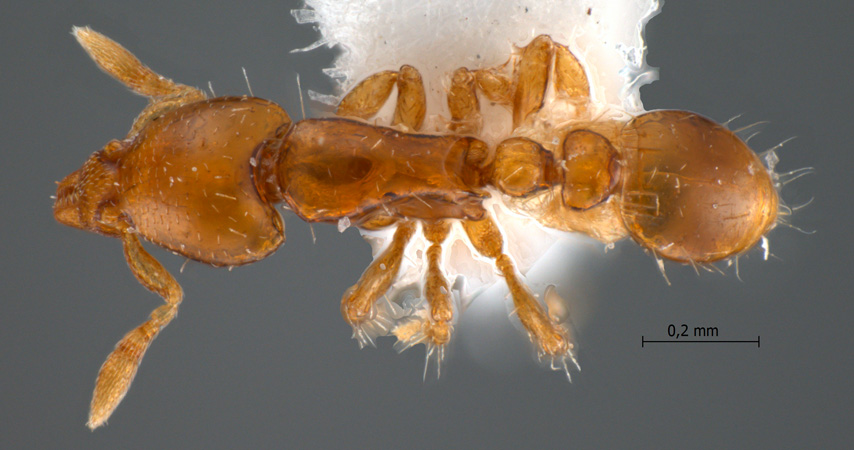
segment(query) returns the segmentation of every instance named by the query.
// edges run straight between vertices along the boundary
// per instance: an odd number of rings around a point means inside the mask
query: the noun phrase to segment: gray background
[[[359,351],[339,313],[339,297],[369,263],[370,250],[353,229],[341,235],[333,226],[316,226],[317,244],[312,245],[308,226],[286,214],[288,243],[270,259],[230,272],[192,263],[177,277],[187,293],[179,317],[154,343],[132,389],[107,426],[92,434],[83,426],[96,371],[116,341],[160,303],[140,286],[126,267],[118,241],[57,225],[50,214],[54,182],[80,166],[88,155],[112,138],[122,137],[145,102],[99,72],[68,34],[71,25],[90,25],[119,41],[157,71],[185,83],[202,86],[210,79],[219,95],[246,93],[241,67],[246,67],[255,94],[281,103],[295,117],[300,116],[294,73],[302,74],[303,89],[330,90],[319,69],[330,63],[333,52],[287,53],[317,39],[311,27],[295,25],[287,2],[252,3],[151,1],[135,6],[106,1],[22,2],[3,7],[0,54],[2,134],[2,312],[0,316],[0,448],[611,448],[615,447],[844,448],[852,439],[851,263],[852,171],[851,8],[841,1],[762,1],[718,0],[714,2],[669,2],[648,27],[649,64],[661,67],[661,80],[641,90],[646,107],[691,109],[721,121],[743,112],[742,125],[763,119],[772,122],[751,144],[761,150],[795,134],[799,137],[780,152],[782,171],[813,165],[818,173],[785,187],[782,198],[795,205],[816,199],[791,220],[814,235],[778,228],[770,235],[774,259],[764,263],[755,251],[741,265],[741,276],[702,273],[669,263],[670,288],[663,281],[652,260],[631,243],[587,255],[580,287],[593,312],[580,333],[582,371],[570,386],[561,375],[537,367],[522,336],[500,315],[487,330],[460,327],[442,381],[422,383],[423,348],[397,355],[386,340],[376,349]],[[762,339],[761,349],[747,344],[640,347],[641,336],[663,339],[668,323],[718,327],[725,339]],[[472,336],[508,333],[503,364],[482,363],[466,346]],[[159,251],[155,253],[175,274],[184,260]]]

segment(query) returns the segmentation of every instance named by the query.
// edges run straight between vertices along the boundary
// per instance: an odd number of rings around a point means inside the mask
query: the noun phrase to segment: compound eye
[[[715,122],[692,113],[681,111],[656,111],[636,117],[624,129],[621,139],[625,162],[622,190],[621,211],[624,223],[637,242],[664,257],[679,261],[713,262],[749,249],[772,227],[776,219],[778,199],[769,174],[756,155],[732,132]]]
[[[563,143],[563,201],[569,207],[582,210],[595,206],[609,197],[618,179],[619,167],[617,161],[618,153],[607,139],[597,133],[585,130],[578,130],[568,134]]]

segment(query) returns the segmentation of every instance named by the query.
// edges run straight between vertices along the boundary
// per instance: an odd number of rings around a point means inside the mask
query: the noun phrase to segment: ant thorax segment
[[[265,180],[275,176],[276,186],[260,186],[266,190],[274,190],[269,196],[283,201],[300,217],[309,222],[337,222],[345,218],[352,225],[373,228],[404,218],[431,221],[445,219],[481,219],[485,213],[481,203],[487,195],[483,188],[482,169],[479,165],[486,153],[486,144],[476,138],[453,135],[419,135],[351,120],[337,119],[307,119],[296,124],[276,148],[265,148],[260,152],[256,179]]]

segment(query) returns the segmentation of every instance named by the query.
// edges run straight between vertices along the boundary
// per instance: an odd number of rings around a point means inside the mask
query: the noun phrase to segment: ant
[[[374,74],[357,85],[341,100],[334,117],[293,122],[279,105],[257,97],[208,97],[201,90],[174,82],[153,72],[119,44],[88,28],[74,28],[73,35],[101,69],[150,101],[123,140],[112,140],[59,183],[54,208],[55,219],[66,225],[121,239],[128,266],[142,285],[165,299],[146,322],[124,336],[99,370],[87,425],[93,429],[103,424],[124,397],[151,342],[176,315],[184,293],[172,275],[140,245],[140,238],[194,260],[216,266],[246,265],[271,255],[285,240],[285,226],[274,205],[282,203],[306,222],[344,222],[366,230],[393,230],[392,239],[343,297],[340,309],[361,345],[371,344],[374,336],[393,334],[403,349],[422,342],[440,361],[456,322],[454,299],[441,262],[451,234],[463,236],[477,253],[493,262],[510,289],[514,311],[541,356],[568,373],[568,361],[577,365],[566,327],[535,298],[506,252],[502,229],[483,202],[498,197],[511,211],[528,216],[550,229],[583,233],[607,244],[628,236],[657,257],[687,263],[710,263],[748,251],[776,224],[778,198],[772,175],[745,143],[725,127],[690,111],[656,110],[632,117],[595,106],[584,67],[568,49],[544,34],[517,50],[503,66],[485,69],[459,68],[450,75],[447,129],[429,134],[422,131],[426,110],[425,92],[419,72],[410,66]],[[406,247],[421,232],[427,243],[420,306],[407,308],[380,301],[397,281]],[[481,137],[480,95],[512,111],[512,130],[498,140]],[[369,123],[397,88],[397,97],[391,126]],[[546,290],[546,303],[555,292]]]

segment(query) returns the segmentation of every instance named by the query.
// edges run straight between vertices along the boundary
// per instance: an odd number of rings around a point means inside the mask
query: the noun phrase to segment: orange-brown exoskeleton
[[[509,288],[515,312],[541,356],[564,370],[575,361],[572,343],[554,311],[548,311],[525,284],[506,248],[500,225],[483,201],[497,197],[513,210],[553,229],[583,233],[607,243],[628,236],[660,257],[683,262],[711,263],[748,250],[775,224],[778,200],[771,176],[753,152],[728,129],[701,116],[683,111],[656,111],[625,118],[594,117],[585,69],[567,48],[542,35],[517,51],[505,66],[486,69],[459,69],[450,75],[448,129],[424,134],[425,94],[419,72],[411,66],[375,74],[356,86],[340,103],[335,117],[292,122],[283,109],[268,100],[248,97],[207,98],[200,90],[176,83],[151,71],[120,45],[87,28],[75,28],[74,34],[99,67],[150,101],[124,139],[111,141],[59,184],[53,213],[60,223],[120,238],[129,267],[140,282],[166,300],[143,324],[123,337],[98,373],[88,424],[92,429],[104,423],[123,398],[151,341],[175,316],[183,294],[176,280],[140,245],[141,238],[191,259],[218,266],[247,264],[267,257],[285,241],[284,224],[274,207],[280,201],[306,222],[345,222],[367,230],[394,229],[388,244],[343,297],[340,310],[363,346],[378,335],[394,334],[402,348],[423,342],[440,360],[457,320],[453,294],[442,263],[451,230],[458,229],[476,252],[492,261]],[[379,301],[395,285],[407,247],[419,232],[427,243],[419,309]],[[479,102],[480,95],[509,108],[514,126],[501,139],[489,141],[478,136],[482,125]],[[378,112],[396,86],[398,94],[392,123],[387,127],[365,122]]]

